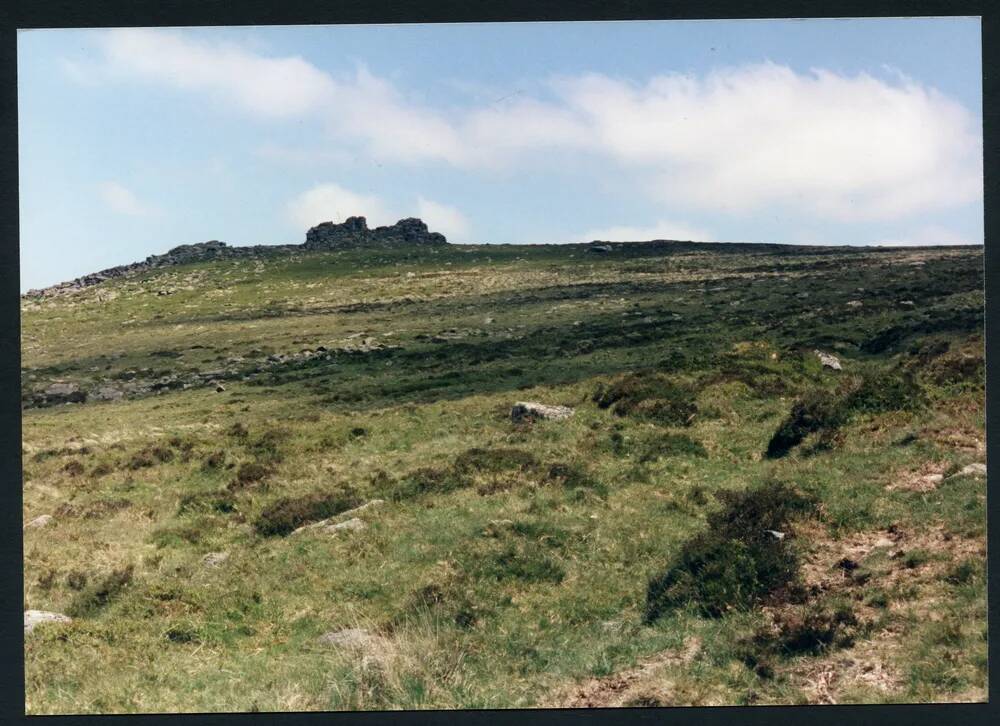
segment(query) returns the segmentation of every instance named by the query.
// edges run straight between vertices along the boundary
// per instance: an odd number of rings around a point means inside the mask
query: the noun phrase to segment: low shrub
[[[741,641],[740,648],[742,658],[745,663],[759,672],[761,665],[769,668],[772,658],[802,655],[818,655],[832,648],[847,648],[852,646],[865,627],[858,619],[850,603],[826,601],[779,611],[772,625],[758,629],[751,637]]]
[[[394,501],[401,501],[418,497],[429,493],[444,494],[465,486],[465,480],[457,475],[452,467],[443,468],[423,467],[404,474],[397,481],[387,477],[382,492],[383,496]]]
[[[499,548],[490,550],[475,558],[472,564],[472,571],[477,578],[500,582],[510,579],[514,579],[529,583],[560,583],[565,577],[565,569],[537,543],[524,541],[506,541]]]
[[[765,452],[766,458],[781,458],[812,433],[822,432],[823,436],[814,452],[831,448],[837,440],[835,432],[859,413],[874,414],[900,410],[916,410],[925,403],[924,393],[912,372],[897,367],[890,369],[868,369],[858,378],[847,380],[838,390],[813,389],[795,401],[789,413],[772,436]]]
[[[129,565],[123,568],[115,570],[96,583],[83,587],[72,600],[66,612],[72,617],[85,617],[93,614],[107,605],[114,599],[133,581],[133,566]]]
[[[525,472],[535,469],[538,465],[537,459],[529,452],[514,448],[471,448],[457,456],[453,464],[453,469],[458,475],[480,473],[501,473],[513,471],[521,471]]]
[[[703,615],[718,617],[731,610],[743,610],[752,607],[769,594],[792,584],[798,577],[798,556],[787,536],[779,538],[769,531],[786,532],[792,521],[815,512],[816,500],[783,483],[770,482],[745,491],[717,493],[723,508],[707,515],[707,528],[683,544],[672,565],[663,573],[652,578],[648,583],[644,618],[648,624],[668,611],[691,602]]]
[[[788,415],[776,430],[768,444],[765,454],[767,458],[779,458],[784,456],[793,448],[800,444],[809,434],[825,429],[835,429],[847,421],[847,412],[841,397],[824,390],[817,389],[807,393],[794,403]]]
[[[247,445],[248,451],[260,462],[266,464],[278,464],[284,459],[283,444],[290,437],[290,433],[284,429],[269,429]]]
[[[693,387],[678,383],[662,373],[635,373],[621,377],[608,385],[600,384],[593,394],[592,401],[602,409],[610,409],[616,416],[631,416],[651,421],[663,425],[687,426],[691,423],[697,411],[696,398],[697,392]]]
[[[174,453],[170,448],[163,446],[147,446],[133,454],[128,463],[128,468],[134,470],[151,467],[158,463],[166,463],[174,460]]]
[[[271,468],[259,462],[244,462],[238,468],[234,480],[229,484],[228,489],[232,491],[246,488],[263,481],[271,472]]]
[[[84,473],[84,465],[79,461],[74,459],[69,461],[62,467],[62,471],[66,473],[70,476],[78,476]]]
[[[216,492],[205,492],[185,495],[180,500],[177,513],[180,515],[192,512],[208,511],[222,513],[230,513],[236,511],[236,504],[233,494],[228,491],[220,491]]]
[[[299,497],[286,497],[278,500],[263,510],[256,520],[254,526],[257,533],[263,536],[285,536],[304,524],[328,518],[359,505],[360,501],[353,492],[341,491],[329,493],[315,493]]]
[[[581,465],[556,462],[549,465],[545,470],[543,481],[547,484],[555,484],[571,490],[583,489],[592,490],[602,497],[607,495],[608,491],[606,484],[593,478],[587,470]]]

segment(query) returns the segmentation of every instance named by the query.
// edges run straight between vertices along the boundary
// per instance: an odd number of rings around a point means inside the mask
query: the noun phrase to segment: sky
[[[235,245],[301,243],[309,226],[361,214],[374,226],[416,215],[457,243],[527,243],[657,239],[835,244],[983,244],[982,122],[980,21],[976,18],[706,21],[662,21],[36,30],[18,31],[19,174],[21,290],[44,286],[186,244],[216,239]]]

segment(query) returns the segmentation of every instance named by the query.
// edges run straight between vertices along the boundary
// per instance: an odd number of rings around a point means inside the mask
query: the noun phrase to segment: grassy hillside
[[[438,249],[321,252],[177,266],[60,295],[22,300],[24,518],[52,515],[52,521],[24,530],[25,608],[66,613],[73,622],[39,626],[25,641],[29,713],[437,708],[982,700],[986,697],[985,477],[967,465],[984,461],[982,249],[938,248],[883,250],[649,243],[598,253],[581,246],[449,246]],[[509,409],[517,400],[569,406],[576,412],[565,420],[512,422]],[[60,382],[86,393],[86,402],[53,405],[44,392]],[[361,521],[338,529],[291,530],[328,518]],[[823,367],[815,350],[837,356],[843,370]],[[795,512],[765,492],[803,503]]]

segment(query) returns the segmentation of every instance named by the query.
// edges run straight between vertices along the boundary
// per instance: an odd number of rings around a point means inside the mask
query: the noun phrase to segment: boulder
[[[573,415],[574,411],[571,407],[552,405],[547,405],[535,402],[516,402],[511,410],[510,416],[513,422],[518,422],[540,420],[563,420]]]
[[[32,633],[39,624],[51,622],[66,623],[72,622],[71,618],[63,614],[59,613],[37,610],[28,610],[24,612],[24,635]]]
[[[818,350],[814,351],[820,361],[823,367],[839,371],[843,369],[838,358],[832,354],[828,354]]]

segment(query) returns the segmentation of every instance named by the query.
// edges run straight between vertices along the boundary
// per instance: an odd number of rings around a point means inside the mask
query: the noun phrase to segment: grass
[[[28,713],[528,707],[556,703],[587,679],[610,678],[699,640],[691,661],[665,661],[673,688],[651,679],[635,703],[798,703],[816,700],[809,674],[847,651],[894,676],[885,691],[845,675],[835,695],[846,701],[974,700],[985,695],[985,492],[982,477],[955,477],[926,492],[889,486],[916,471],[953,471],[983,458],[982,257],[973,249],[888,250],[649,245],[597,257],[573,246],[454,246],[432,251],[352,251],[173,268],[106,284],[114,299],[100,303],[93,288],[58,300],[23,300],[22,383],[27,400],[54,379],[121,385],[234,367],[222,393],[205,383],[129,398],[24,410],[24,522],[48,512],[55,522],[24,533],[25,607],[77,614],[71,624],[41,626],[25,645]],[[754,573],[751,588],[706,590],[694,576],[687,594],[646,623],[649,580],[677,566],[692,541],[705,543],[696,554],[736,576]],[[778,458],[763,454],[796,405],[814,398],[846,407],[834,427],[817,406],[799,441]],[[570,419],[515,425],[507,414],[518,399],[572,406]],[[375,498],[385,502],[357,513],[364,530],[282,536]],[[815,503],[814,515],[781,510],[796,499],[786,491],[758,511],[747,498],[766,482],[794,482],[796,495]],[[380,638],[369,653],[321,646],[321,633],[363,627]],[[856,623],[832,600],[807,594],[816,576],[843,586]],[[791,531],[769,561],[753,529]],[[857,555],[850,546],[903,532],[889,551]],[[793,602],[776,576],[790,571],[804,584],[806,602]],[[812,350],[835,352],[845,370],[823,370]],[[386,345],[367,353],[349,350],[360,336]],[[848,555],[859,563],[850,579],[834,564]],[[699,604],[709,595],[721,604],[711,618]],[[212,551],[230,555],[216,568],[202,562]],[[330,357],[290,356],[323,346]],[[805,618],[816,603],[829,618]]]

